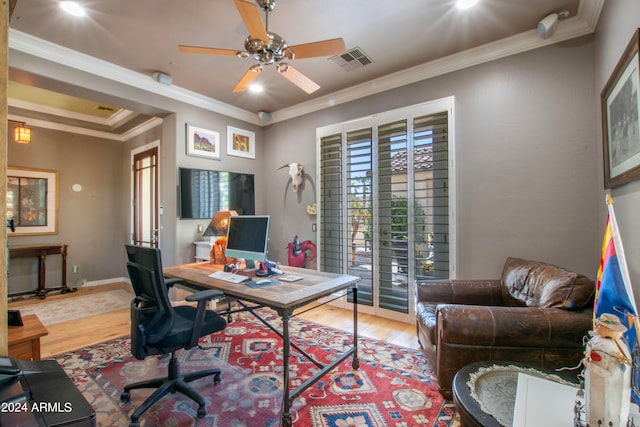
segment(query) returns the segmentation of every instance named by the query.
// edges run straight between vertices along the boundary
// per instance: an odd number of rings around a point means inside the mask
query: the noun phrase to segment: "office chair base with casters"
[[[164,396],[169,393],[179,392],[195,401],[198,405],[197,416],[202,419],[206,414],[205,399],[188,384],[198,379],[209,376],[214,376],[214,384],[220,383],[221,379],[221,370],[216,368],[179,375],[179,364],[174,350],[171,354],[168,370],[168,377],[164,378],[156,378],[126,385],[121,396],[121,401],[129,402],[132,389],[157,388],[135,411],[131,418],[130,427],[137,427],[139,424],[138,420],[143,413]]]

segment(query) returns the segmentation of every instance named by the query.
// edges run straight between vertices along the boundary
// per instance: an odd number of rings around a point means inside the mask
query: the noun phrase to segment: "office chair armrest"
[[[186,301],[191,302],[195,302],[206,301],[216,297],[220,297],[225,296],[223,292],[211,289],[212,290],[207,290],[199,291],[195,293],[187,295],[185,298]]]
[[[197,309],[194,322],[190,344],[190,348],[196,346],[200,337],[200,331],[204,320],[207,303],[212,298],[224,296],[224,293],[216,290],[203,290],[189,295],[185,297],[185,301],[192,302],[197,302]]]
[[[184,282],[182,279],[174,278],[169,278],[165,277],[164,279],[166,287],[169,288],[173,287],[176,284]]]

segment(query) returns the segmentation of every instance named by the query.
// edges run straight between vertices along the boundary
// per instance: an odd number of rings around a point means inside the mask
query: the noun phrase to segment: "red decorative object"
[[[305,240],[299,245],[300,249],[299,252],[295,250],[295,243],[289,242],[287,246],[288,254],[288,265],[291,266],[304,268],[307,261],[315,260],[317,253],[316,245],[309,240]]]

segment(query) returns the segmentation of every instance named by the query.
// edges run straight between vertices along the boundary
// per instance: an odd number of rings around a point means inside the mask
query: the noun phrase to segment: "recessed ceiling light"
[[[62,1],[60,2],[59,3],[61,8],[66,12],[74,16],[81,17],[86,15],[86,13],[85,9],[76,2],[72,1]]]
[[[248,87],[251,92],[258,93],[263,92],[263,88],[261,85],[257,84],[252,84]]]
[[[478,1],[479,0],[457,0],[457,1],[456,5],[458,9],[467,9],[472,7],[476,5]]]

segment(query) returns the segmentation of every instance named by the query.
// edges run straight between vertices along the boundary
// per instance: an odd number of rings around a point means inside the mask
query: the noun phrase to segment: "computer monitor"
[[[239,216],[231,216],[229,219],[225,256],[239,258],[244,258],[247,269],[255,269],[255,261],[264,261],[267,257],[267,248],[270,216],[265,215],[261,216],[257,215],[243,215]]]

